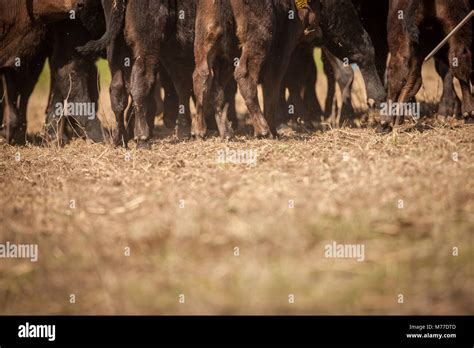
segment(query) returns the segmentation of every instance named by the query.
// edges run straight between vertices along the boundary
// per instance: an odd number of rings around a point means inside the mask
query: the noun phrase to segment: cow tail
[[[91,41],[83,46],[77,48],[78,52],[85,55],[90,54],[97,54],[105,50],[110,43],[112,43],[119,34],[123,29],[124,25],[126,2],[128,0],[106,0],[109,1],[113,1],[110,20],[107,23],[107,27],[106,32],[99,40]],[[105,0],[103,0],[104,4]]]

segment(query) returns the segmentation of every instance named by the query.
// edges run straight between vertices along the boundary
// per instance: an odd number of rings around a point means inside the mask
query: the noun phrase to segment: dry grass
[[[474,229],[474,128],[454,121],[451,125],[428,124],[423,132],[408,125],[396,135],[381,136],[368,129],[344,129],[280,140],[255,140],[242,136],[227,145],[214,138],[205,141],[175,142],[171,136],[161,134],[150,151],[130,151],[130,160],[126,161],[126,151],[78,140],[61,149],[36,147],[14,148],[0,144],[0,242],[35,243],[39,244],[39,262],[0,260],[0,314],[285,314],[474,314],[474,250],[472,233]],[[365,245],[365,261],[324,258],[324,245],[334,242]],[[218,163],[218,151],[226,147],[231,149],[254,150],[258,155],[257,167]],[[186,304],[179,304],[179,294],[186,294]],[[297,296],[294,305],[288,302],[289,293]],[[452,247],[459,247],[460,256],[452,256]],[[70,294],[76,294],[76,304],[69,303]],[[405,303],[397,303],[399,293],[404,295]],[[404,200],[404,209],[398,209],[398,200]],[[240,256],[234,256],[234,247],[239,247]],[[131,251],[130,257],[123,254],[127,246]],[[292,210],[288,205],[290,199],[296,203]],[[21,156],[21,161],[14,161],[17,151]],[[75,201],[75,210],[69,207],[71,199]],[[453,152],[458,154],[458,162],[452,159]]]
[[[216,139],[175,144],[170,137],[157,140],[151,152],[131,152],[131,161],[125,161],[125,151],[77,141],[63,149],[33,147],[17,149],[1,145],[1,240],[39,244],[40,258],[37,263],[9,260],[0,262],[0,307],[2,313],[128,313],[444,313],[474,313],[472,260],[474,255],[472,240],[474,203],[473,156],[473,129],[468,127],[440,128],[421,133],[414,131],[392,136],[378,136],[370,130],[337,130],[285,141],[251,140],[240,138],[226,145]],[[332,242],[365,244],[366,261],[324,259],[324,245]],[[255,167],[217,163],[218,150],[224,147],[257,150],[259,164]],[[178,294],[186,294],[186,304],[178,304]],[[69,304],[69,294],[77,294],[77,304]],[[396,296],[401,293],[405,295],[405,304],[398,304]],[[288,304],[289,293],[296,294],[296,304]],[[460,256],[452,257],[453,246],[460,247]],[[398,199],[404,199],[404,209],[397,209]],[[123,252],[126,247],[131,247],[131,257],[126,257]],[[459,162],[452,161],[452,152],[459,153]],[[77,209],[69,209],[69,200],[75,200]],[[295,209],[288,209],[288,200],[295,200]],[[14,161],[16,151],[21,153],[21,162]],[[240,257],[234,256],[234,247],[240,247]],[[179,200],[185,200],[185,209],[179,209]],[[349,154],[349,161],[343,161],[343,153]]]

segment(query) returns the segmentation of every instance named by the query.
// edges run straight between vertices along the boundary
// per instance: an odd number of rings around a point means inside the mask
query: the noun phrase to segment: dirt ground
[[[227,144],[214,137],[204,141],[175,141],[171,135],[160,132],[151,151],[124,150],[77,140],[63,148],[30,146],[18,148],[0,144],[0,242],[39,244],[39,261],[0,259],[0,314],[474,314],[474,178],[474,128],[453,120],[445,125],[431,120],[417,126],[408,123],[394,135],[377,135],[373,129],[337,129],[311,134],[299,134],[283,140],[255,140],[243,134]],[[334,243],[364,245],[365,260],[327,258],[324,247]],[[36,91],[30,107],[30,131],[41,125],[47,91]],[[256,155],[255,166],[244,163],[220,163],[220,153],[240,149]],[[441,89],[434,75],[428,71],[421,94],[428,102],[437,100]],[[111,118],[106,91],[103,87],[101,118]],[[363,101],[362,82],[358,78],[354,92],[356,100]],[[324,93],[324,83],[321,79],[318,93]],[[239,111],[245,111],[240,100]]]

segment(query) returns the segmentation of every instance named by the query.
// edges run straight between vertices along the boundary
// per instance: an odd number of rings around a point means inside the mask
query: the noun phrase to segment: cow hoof
[[[188,140],[193,137],[193,134],[190,127],[186,125],[178,124],[175,128],[175,138],[177,138],[179,140]]]
[[[296,135],[296,131],[294,130],[288,125],[286,123],[282,123],[281,125],[277,127],[277,134],[280,136],[287,137],[291,137]]]
[[[272,134],[269,128],[265,128],[267,129],[259,130],[255,129],[254,132],[254,134],[255,138],[259,139],[270,138],[272,137]]]
[[[390,133],[393,129],[392,130],[392,126],[387,123],[388,124],[379,124],[376,129],[376,133],[381,134],[386,134]]]
[[[258,139],[269,139],[273,138],[273,134],[272,136],[271,132],[269,132],[267,133],[255,134],[255,138]]]
[[[152,146],[151,147],[151,142],[148,140],[138,139],[137,142],[137,150],[151,150]]]
[[[313,133],[317,130],[316,129],[312,123],[310,122],[308,122],[303,125],[304,132],[305,131],[309,133]]]
[[[226,132],[225,134],[221,135],[221,140],[225,142],[228,141],[232,140],[234,136],[233,132]]]
[[[191,134],[191,139],[194,140],[199,140],[204,141],[206,137],[205,134]]]
[[[113,139],[113,144],[115,148],[128,148],[128,142],[125,138],[124,136],[114,136]]]
[[[163,117],[163,122],[166,128],[170,129],[174,129],[176,125],[176,119],[172,119],[174,118],[167,116],[169,117]]]
[[[465,118],[465,124],[474,124],[474,115],[473,115],[470,117]]]

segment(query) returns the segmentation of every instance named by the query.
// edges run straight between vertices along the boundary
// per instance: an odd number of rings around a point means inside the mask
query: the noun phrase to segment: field
[[[377,135],[373,129],[333,129],[312,134],[299,133],[282,140],[254,140],[243,131],[234,141],[225,144],[215,137],[202,141],[176,141],[170,133],[159,132],[151,151],[124,150],[77,140],[63,148],[28,146],[19,149],[0,144],[0,242],[39,244],[38,262],[0,259],[0,314],[474,314],[474,243],[474,128],[457,121],[446,123],[428,120],[419,125],[407,124],[392,135]],[[365,252],[364,260],[325,257],[325,249],[333,243],[363,245]],[[30,131],[40,127],[47,94],[47,82],[43,82],[36,91],[30,107]],[[429,65],[425,70],[425,86],[420,93],[427,103],[434,103],[442,90]],[[220,154],[238,149],[257,155],[255,163],[221,163]],[[106,89],[107,77],[103,68],[102,120],[111,118]],[[359,78],[354,92],[356,102],[364,99]],[[324,75],[318,85],[318,94],[324,95]],[[246,110],[240,100],[239,113]]]

